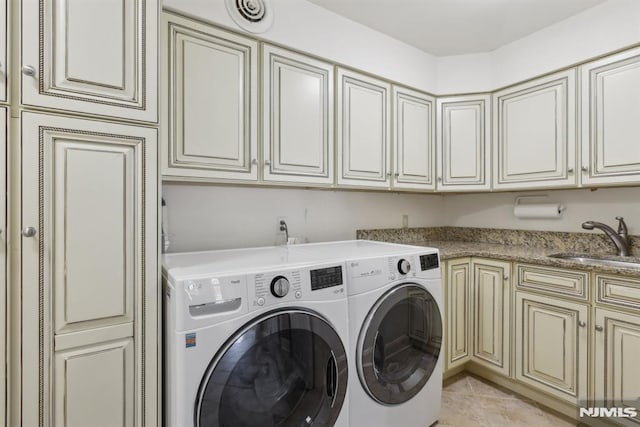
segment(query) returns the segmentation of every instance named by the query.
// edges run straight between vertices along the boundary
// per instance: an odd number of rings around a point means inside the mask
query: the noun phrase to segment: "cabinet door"
[[[268,181],[288,181],[310,183],[333,183],[333,79],[333,65],[272,46],[263,45],[263,131],[264,179]]]
[[[587,345],[588,335],[588,305],[564,301],[554,297],[546,297],[524,292],[516,292],[515,304],[516,327],[515,372],[516,379],[538,389],[574,404],[586,397],[588,368],[587,359],[588,349]]]
[[[490,95],[478,95],[476,96],[464,96],[438,99],[437,110],[437,131],[438,151],[437,164],[437,191],[463,191],[486,190],[490,189],[490,137],[491,133],[490,110]]]
[[[572,186],[576,184],[575,164],[576,160],[576,143],[575,138],[576,116],[576,82],[575,75],[576,71],[572,69],[499,91],[494,94],[494,188],[559,187]]]
[[[0,102],[4,102],[7,101],[8,71],[9,70],[8,63],[8,48],[9,30],[10,32],[7,10],[8,0],[0,0]]]
[[[50,108],[153,122],[157,122],[157,37],[158,2],[139,0],[106,0],[96,1],[74,0],[22,0],[22,64],[21,99],[23,104]]]
[[[635,49],[589,63],[581,67],[582,91],[582,183],[588,185],[597,184],[640,183],[640,150],[638,146],[638,135],[640,135],[640,49]]]
[[[159,291],[157,283],[157,200],[158,196],[156,134],[154,129],[23,112],[21,141],[22,153],[22,358],[22,425],[64,425],[88,425],[91,418],[105,420],[105,425],[157,425],[158,375],[158,309]]]
[[[337,100],[338,176],[338,184],[375,187],[389,187],[390,181],[390,108],[389,103],[390,85],[380,80],[339,68],[337,74],[338,83],[337,94]]]
[[[393,86],[394,112],[394,146],[395,170],[393,182],[393,186],[397,188],[404,188],[430,190],[435,189],[434,180],[435,130],[434,126],[435,106],[435,98],[422,93],[405,88]]]
[[[474,259],[472,263],[473,269],[472,307],[473,319],[473,334],[472,338],[473,356],[474,361],[488,368],[508,376],[510,367],[509,361],[510,347],[510,263],[490,260]]]
[[[163,14],[162,24],[163,52],[161,63],[164,70],[162,88],[162,115],[168,119],[163,131],[163,175],[167,177],[212,179],[217,180],[257,180],[257,95],[258,45],[256,41],[170,14]]]
[[[471,304],[471,267],[469,257],[458,260],[447,261],[446,266],[445,308],[446,312],[446,339],[445,351],[446,357],[446,370],[465,364],[470,358],[471,354],[470,345],[470,335],[471,318],[470,314]]]
[[[7,317],[7,271],[6,267],[7,261],[7,220],[6,216],[7,208],[6,191],[7,161],[6,156],[8,128],[7,127],[7,108],[0,108],[0,314],[0,367],[1,371],[0,390],[0,425],[4,426],[6,418],[7,386],[7,382],[8,372],[6,371],[7,339],[6,333]]]
[[[595,331],[595,406],[614,407],[625,407],[629,406],[637,408],[640,394],[640,365],[637,358],[640,353],[640,316],[623,313],[611,310],[595,308]],[[636,417],[627,425],[636,425],[640,421],[640,417]]]

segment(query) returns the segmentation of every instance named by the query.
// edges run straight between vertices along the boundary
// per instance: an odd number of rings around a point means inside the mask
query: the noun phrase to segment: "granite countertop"
[[[471,256],[527,263],[557,267],[593,271],[602,273],[617,274],[640,277],[640,268],[611,266],[592,263],[584,263],[565,259],[549,258],[548,255],[556,253],[564,252],[555,248],[534,247],[528,246],[487,243],[481,243],[458,241],[428,240],[426,241],[399,242],[413,245],[433,247],[439,249],[441,259],[445,260]],[[640,263],[640,257],[621,257],[612,255],[605,258],[615,260],[631,260]]]
[[[640,278],[640,267],[614,266],[564,259],[550,258],[549,255],[558,253],[583,254],[596,254],[604,258],[619,261],[630,261],[640,263],[640,236],[629,236],[633,257],[624,257],[614,256],[615,248],[610,240],[602,233],[556,232],[552,231],[501,229],[444,226],[440,227],[358,230],[356,238],[439,248],[442,260],[472,256],[543,265],[630,276]]]

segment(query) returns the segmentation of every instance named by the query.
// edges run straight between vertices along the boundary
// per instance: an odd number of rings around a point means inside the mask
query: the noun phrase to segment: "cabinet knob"
[[[585,327],[586,325],[587,324],[583,321],[578,321],[578,326],[581,327]]]
[[[22,68],[22,72],[25,76],[34,77],[35,77],[36,73],[36,69],[33,66],[29,65],[24,65]]]
[[[28,226],[28,227],[23,228],[22,233],[23,236],[29,238],[33,237],[36,235],[37,231],[35,227]]]
[[[588,173],[589,169],[587,166],[582,166],[581,169],[581,171],[586,173],[587,171]]]
[[[569,168],[568,171],[569,174],[573,174],[574,172],[574,168]]]
[[[392,174],[389,172],[386,174],[387,179],[388,178],[390,178]]]
[[[600,332],[604,330],[604,328],[602,326],[598,325],[596,325],[595,328],[595,330]]]
[[[271,164],[270,160],[265,160],[264,163],[265,166],[270,166]]]
[[[507,281],[508,279],[509,281],[509,276],[508,275],[504,275],[503,278],[503,280]]]
[[[399,177],[399,173],[396,172],[394,175],[396,179],[397,178]]]
[[[438,182],[442,182],[442,177],[438,177],[437,180]]]
[[[257,159],[253,158],[255,159],[252,159],[251,164],[253,165],[257,165],[258,163]]]

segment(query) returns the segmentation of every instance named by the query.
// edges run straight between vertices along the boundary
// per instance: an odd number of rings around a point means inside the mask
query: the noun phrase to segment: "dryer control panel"
[[[298,301],[312,301],[333,300],[346,297],[346,284],[345,269],[343,263],[329,263],[306,267],[272,270],[247,274],[248,300],[250,311],[256,310],[282,303],[294,304]]]

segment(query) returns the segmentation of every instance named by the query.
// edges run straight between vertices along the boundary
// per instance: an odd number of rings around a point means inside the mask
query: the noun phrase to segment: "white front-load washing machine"
[[[334,426],[346,427],[348,423],[348,334],[345,268],[343,263],[328,261],[314,262],[301,256],[291,261],[286,246],[240,250],[217,251],[164,255],[163,270],[166,291],[165,338],[165,425],[172,427],[209,427]]]
[[[330,253],[346,262],[349,315],[349,371],[350,427],[426,427],[436,422],[440,412],[442,385],[442,359],[441,352],[443,332],[441,275],[437,249],[363,241],[344,242],[306,245],[296,250]]]

